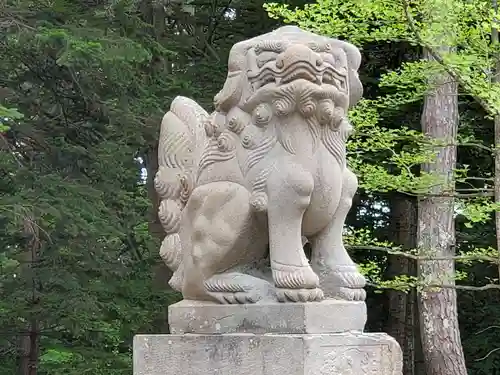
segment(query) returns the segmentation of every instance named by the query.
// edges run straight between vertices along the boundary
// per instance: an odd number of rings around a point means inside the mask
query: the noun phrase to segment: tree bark
[[[31,284],[32,293],[30,302],[33,306],[39,303],[39,280],[37,276],[37,267],[39,262],[40,250],[40,243],[38,226],[35,221],[35,216],[31,213],[26,212],[24,216],[23,223],[23,230],[27,243],[26,250],[23,257],[27,264],[24,268],[27,272],[25,273],[28,278],[27,283]],[[26,330],[20,335],[19,352],[19,375],[37,375],[38,371],[39,353],[39,323],[36,316],[32,316],[31,320],[26,326]]]
[[[422,255],[433,255],[443,257],[455,255],[454,197],[455,184],[453,175],[456,164],[456,142],[458,122],[457,84],[448,75],[443,73],[435,77],[431,83],[434,88],[425,98],[422,119],[422,131],[433,140],[442,141],[446,146],[436,148],[437,157],[433,163],[424,164],[421,170],[440,176],[441,182],[432,188],[430,196],[420,199],[418,210],[418,245]],[[451,288],[424,288],[419,293],[419,305],[422,346],[427,375],[467,375],[458,321],[456,290]],[[420,261],[418,267],[419,279],[426,284],[453,284],[455,268],[454,260]],[[425,57],[430,60],[430,56],[426,50]],[[445,48],[440,52],[447,52]]]
[[[38,323],[36,319],[34,319],[28,327],[28,331],[21,336],[20,345],[20,375],[37,375],[38,364],[39,354],[39,333]]]
[[[154,187],[154,177],[158,170],[158,146],[156,144],[144,155],[144,165],[146,169],[146,186],[149,198],[151,202],[151,207],[149,212],[148,225],[150,233],[154,236],[163,239],[165,233],[158,216],[158,212],[160,201],[160,199]]]
[[[495,167],[494,193],[495,203],[500,204],[500,114],[497,113],[494,117],[494,130],[495,152],[495,159],[494,163]],[[493,83],[500,83],[500,57],[497,55],[497,61],[490,77]],[[498,209],[495,213],[495,220],[496,238],[497,250],[500,250],[500,212]],[[492,28],[491,39],[493,47],[498,47],[499,39],[499,33],[497,28]],[[498,4],[497,0],[492,0],[492,9],[497,12],[498,10]],[[500,265],[499,263],[498,268],[499,278],[500,276]]]
[[[407,293],[395,290],[387,290],[388,304],[388,312],[385,331],[397,340],[403,352],[404,364],[403,375],[415,375],[415,370],[414,366],[415,360],[415,340],[419,340],[415,327],[415,292],[412,290]],[[392,196],[390,201],[391,213],[391,222],[392,242],[406,249],[414,249],[416,246],[416,229],[417,223],[416,202],[407,196],[397,193]],[[399,275],[415,275],[414,261],[406,257],[398,256],[388,256],[387,278],[391,279]]]
[[[163,240],[165,233],[158,216],[158,212],[160,200],[158,195],[154,187],[154,177],[158,169],[158,148],[156,144],[145,156],[144,163],[146,168],[147,174],[146,186],[151,203],[151,208],[149,214],[148,226],[150,234],[160,240]],[[162,260],[158,256],[158,262],[154,267],[154,278],[153,280],[154,286],[164,289],[171,289],[168,282],[172,276],[172,271],[166,266]],[[158,249],[158,255],[159,253],[159,247]]]

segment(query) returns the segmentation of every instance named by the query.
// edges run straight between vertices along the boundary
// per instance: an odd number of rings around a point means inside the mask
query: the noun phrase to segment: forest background
[[[225,81],[227,56],[232,45],[290,22],[320,33],[346,39],[362,48],[363,60],[360,74],[365,90],[364,101],[350,114],[357,131],[349,145],[349,162],[360,178],[361,186],[348,219],[346,237],[353,255],[369,278],[369,331],[386,331],[399,341],[405,354],[405,375],[434,375],[430,366],[441,375],[463,375],[462,370],[430,364],[424,310],[447,300],[422,302],[424,293],[447,297],[455,307],[455,290],[461,339],[435,333],[431,343],[458,358],[463,356],[469,375],[500,373],[500,294],[496,220],[500,184],[495,184],[496,122],[500,96],[495,84],[498,41],[495,37],[494,4],[474,0],[412,1],[287,1],[288,8],[258,0],[150,0],[0,0],[0,267],[0,374],[43,375],[114,375],[131,373],[133,334],[167,332],[166,307],[181,297],[167,288],[169,273],[157,254],[163,231],[156,215],[158,200],[151,182],[157,167],[157,145],[160,120],[176,94],[192,97],[210,111],[213,97]],[[442,87],[455,87],[456,114],[444,113],[441,118],[456,118],[457,131],[451,140],[458,159],[446,172],[454,177],[443,189],[442,175],[432,168],[443,161],[436,152],[450,146],[432,132],[425,115]],[[446,272],[437,275],[440,263],[422,247],[426,221],[421,212],[434,209],[438,195],[452,205],[454,239],[440,255]],[[455,320],[454,309],[443,309],[429,320],[434,327]],[[418,264],[437,264],[438,268],[419,269]]]

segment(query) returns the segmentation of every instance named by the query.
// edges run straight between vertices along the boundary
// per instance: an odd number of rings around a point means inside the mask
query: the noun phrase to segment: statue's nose
[[[301,62],[305,62],[309,64],[314,67],[318,67],[322,65],[323,61],[321,57],[307,46],[300,44],[292,44],[281,54],[280,54],[276,60],[276,66],[280,69],[284,69],[296,63]]]

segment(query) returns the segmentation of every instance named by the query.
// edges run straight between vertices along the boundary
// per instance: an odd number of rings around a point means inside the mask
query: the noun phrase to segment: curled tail
[[[164,262],[174,273],[169,283],[171,287],[179,291],[182,287],[183,274],[182,257],[182,244],[180,240],[179,233],[182,212],[194,187],[200,151],[204,148],[207,139],[204,128],[205,122],[208,118],[208,113],[194,101],[184,97],[178,96],[173,101],[169,110],[162,119],[158,153],[159,168],[154,180],[154,186],[161,199],[158,216],[166,234],[161,244],[160,255]]]

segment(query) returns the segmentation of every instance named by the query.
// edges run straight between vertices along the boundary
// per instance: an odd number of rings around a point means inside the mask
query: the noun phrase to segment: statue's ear
[[[233,106],[237,105],[241,97],[242,89],[242,71],[234,71],[228,73],[226,80],[221,91],[216,95],[214,99],[214,103],[216,111],[225,112],[229,111]]]
[[[220,91],[214,98],[215,110],[221,112],[227,112],[239,102],[242,94],[242,79],[245,73],[246,59],[246,53],[247,55],[249,41],[244,41],[236,44],[230,50],[228,61],[228,70],[227,77],[222,89]]]
[[[359,78],[358,72],[356,70],[350,69],[349,72],[349,108],[350,108],[357,104],[358,101],[362,98],[363,94],[363,87],[361,82]]]
[[[349,91],[349,107],[353,107],[361,98],[363,94],[363,87],[359,78],[358,71],[361,64],[361,54],[358,48],[351,44],[346,42],[342,42],[342,48],[346,54],[348,67]]]

